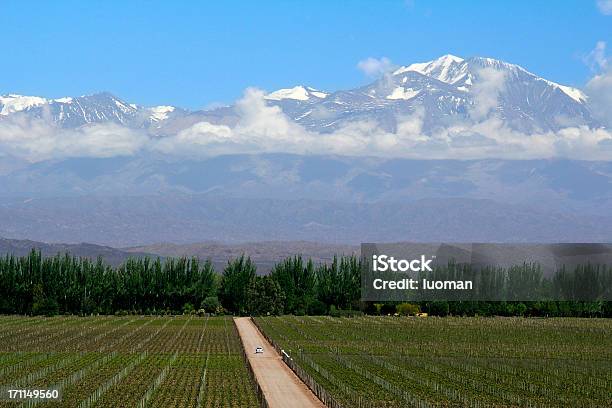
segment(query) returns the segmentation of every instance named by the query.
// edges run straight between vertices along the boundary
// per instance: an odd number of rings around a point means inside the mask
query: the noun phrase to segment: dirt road
[[[275,408],[304,408],[309,407],[326,408],[308,388],[284,363],[281,357],[259,331],[249,317],[235,318],[239,333],[258,382],[270,407]],[[264,354],[255,354],[255,349],[258,345],[264,348]]]

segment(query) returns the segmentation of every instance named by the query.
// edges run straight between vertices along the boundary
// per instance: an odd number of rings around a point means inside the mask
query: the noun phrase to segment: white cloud
[[[0,153],[33,161],[70,157],[107,157],[156,152],[175,157],[208,157],[224,154],[257,153],[331,154],[353,156],[373,156],[389,158],[450,159],[479,159],[486,158],[529,159],[558,157],[591,160],[612,160],[612,133],[605,129],[591,129],[579,126],[568,126],[557,132],[523,133],[510,129],[501,119],[490,114],[504,85],[504,78],[493,72],[485,71],[479,75],[485,80],[476,91],[476,102],[471,113],[471,121],[450,121],[430,134],[424,134],[425,111],[419,108],[411,114],[400,118],[395,131],[386,130],[374,121],[363,120],[345,123],[329,133],[320,133],[306,129],[288,118],[279,107],[268,105],[261,90],[250,88],[236,104],[237,122],[232,126],[200,122],[171,135],[160,137],[112,124],[91,125],[72,130],[59,128],[41,119],[30,119],[25,115],[13,115],[0,120]],[[604,116],[611,117],[612,76],[602,74],[589,82],[590,97],[599,96],[598,102]],[[260,166],[262,171],[274,171],[274,169]]]
[[[598,41],[594,49],[586,55],[584,59],[586,63],[592,70],[596,72],[608,69],[609,59],[606,54],[606,48],[607,44],[603,41]]]
[[[488,85],[484,85],[480,93],[480,102],[484,107],[475,108],[474,114],[480,119],[474,123],[454,123],[431,134],[423,134],[424,110],[418,110],[411,115],[401,118],[395,132],[386,131],[373,121],[359,121],[347,123],[331,133],[319,133],[310,131],[290,120],[279,108],[266,105],[263,91],[249,89],[237,104],[240,119],[233,128],[205,123],[198,123],[174,136],[167,137],[154,144],[155,149],[168,153],[207,156],[211,155],[237,153],[265,153],[278,152],[300,154],[328,154],[429,159],[471,159],[490,158],[527,159],[561,157],[590,160],[609,160],[612,156],[610,149],[604,149],[607,143],[612,143],[612,134],[604,129],[590,129],[586,127],[567,127],[558,132],[527,134],[510,129],[498,118],[487,116],[492,106],[496,104],[499,87],[503,85],[503,80],[498,75],[486,72]]]
[[[612,70],[608,70],[608,71],[596,76],[589,81],[586,86],[585,91],[589,98],[590,106],[593,113],[596,117],[610,128],[612,128]]]
[[[378,77],[383,75],[393,70],[395,66],[388,57],[383,57],[379,59],[371,57],[366,59],[358,62],[357,66],[363,73],[369,77]]]
[[[498,106],[498,100],[500,93],[504,90],[505,86],[506,78],[503,72],[492,68],[483,68],[477,72],[479,79],[473,87],[472,91],[474,95],[474,104],[470,110],[470,115],[474,120],[479,121],[487,118],[490,112]]]
[[[201,122],[181,131],[177,135],[166,137],[152,143],[152,148],[167,153],[175,153],[193,155],[215,155],[220,154],[289,151],[306,142],[305,137],[308,133],[300,126],[291,120],[276,106],[268,106],[264,98],[265,93],[259,89],[250,88],[245,91],[244,97],[236,102],[236,111],[239,117],[238,123],[233,127]]]
[[[597,0],[597,6],[601,13],[605,15],[612,15],[612,0]]]
[[[586,61],[597,74],[591,79],[590,79],[585,87],[585,92],[589,98],[589,105],[593,115],[609,128],[612,127],[612,67],[610,63],[610,59],[606,54],[606,43],[603,41],[598,41],[596,46],[587,56]]]
[[[133,155],[147,144],[148,140],[146,134],[115,124],[95,124],[74,129],[65,129],[59,128],[43,119],[31,118],[22,114],[14,114],[0,120],[0,151],[18,157],[24,158],[30,161],[37,161],[56,158],[77,157],[110,157],[126,155]]]

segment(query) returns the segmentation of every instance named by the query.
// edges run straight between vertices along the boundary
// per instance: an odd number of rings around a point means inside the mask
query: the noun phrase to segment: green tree
[[[222,304],[226,309],[232,312],[242,314],[246,314],[248,311],[247,305],[248,301],[248,293],[251,282],[256,278],[256,267],[249,257],[242,255],[239,258],[229,261],[223,272],[223,277],[219,292],[219,297]]]
[[[59,311],[59,307],[58,302],[54,299],[46,296],[44,292],[43,285],[39,283],[33,286],[33,295],[32,314],[37,315],[42,315],[53,316],[57,315]]]
[[[250,315],[278,315],[282,314],[285,300],[285,295],[277,281],[275,281],[271,276],[259,276],[252,280],[248,292],[248,299],[247,308]]]
[[[310,259],[305,263],[302,256],[296,256],[287,258],[275,266],[270,275],[282,288],[285,294],[284,312],[294,314],[305,314],[308,309],[310,304],[315,300],[315,291],[316,277],[313,263]]]
[[[316,275],[317,283],[316,287],[317,293],[317,298],[328,305],[333,305],[341,309],[347,310],[359,307],[361,275],[361,267],[360,260],[354,256],[348,257],[334,258],[331,264],[323,264],[318,267],[316,271]]]

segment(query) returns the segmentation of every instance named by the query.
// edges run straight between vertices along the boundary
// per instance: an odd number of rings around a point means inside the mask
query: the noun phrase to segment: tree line
[[[225,313],[245,315],[277,315],[281,314],[346,316],[362,314],[412,314],[424,312],[434,315],[482,315],[575,316],[612,316],[611,302],[547,302],[419,301],[409,304],[398,302],[360,302],[361,262],[357,256],[338,256],[328,263],[317,264],[298,255],[286,259],[276,264],[269,275],[258,276],[255,263],[244,255],[228,262],[221,274],[217,273],[209,260],[203,262],[196,258],[130,259],[118,267],[112,267],[99,259],[95,261],[63,254],[44,258],[39,251],[33,250],[27,256],[17,257],[10,255],[0,258],[0,314],[42,315],[69,314],[87,315],[94,314],[129,314]]]

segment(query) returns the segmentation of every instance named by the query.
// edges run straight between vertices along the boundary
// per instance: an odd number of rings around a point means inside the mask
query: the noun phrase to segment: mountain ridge
[[[399,116],[413,115],[420,109],[425,110],[423,132],[430,133],[452,120],[473,122],[472,112],[478,103],[478,90],[492,80],[485,75],[489,69],[501,74],[497,78],[499,90],[495,96],[499,103],[492,108],[488,117],[499,117],[512,129],[527,132],[557,131],[569,123],[575,126],[601,127],[600,123],[591,115],[587,98],[581,90],[554,82],[536,75],[518,65],[495,59],[482,57],[461,58],[449,54],[430,61],[402,66],[367,85],[352,89],[329,92],[302,85],[281,89],[265,94],[264,98],[269,105],[278,106],[289,118],[311,130],[325,133],[332,131],[349,122],[360,120],[373,120],[387,130],[396,131]],[[111,122],[134,128],[142,128],[161,133],[176,133],[198,120],[231,124],[236,113],[234,106],[204,110],[189,110],[167,105],[148,107],[128,103],[107,92],[83,96],[51,99],[34,96],[9,95],[0,97],[0,119],[19,113],[47,119],[61,127],[71,128],[89,124]]]
[[[37,200],[27,202],[15,201],[0,206],[0,235],[14,238],[56,242],[87,242],[115,247],[143,246],[161,242],[184,244],[206,241],[220,241],[231,243],[262,241],[313,241],[322,243],[355,245],[361,242],[384,242],[405,241],[428,242],[610,242],[612,235],[612,218],[608,215],[591,215],[547,209],[535,209],[522,205],[503,203],[488,199],[468,199],[462,198],[424,199],[408,202],[351,203],[325,200],[301,200],[253,198],[249,199],[201,194],[170,194],[164,195],[103,197],[91,196]]]
[[[67,254],[73,256],[87,258],[95,262],[99,257],[111,265],[116,266],[120,264],[129,258],[154,257],[157,255],[136,250],[128,251],[103,245],[99,245],[87,243],[74,243],[70,244],[62,243],[52,243],[22,239],[10,239],[0,237],[0,256],[12,255],[15,256],[25,256],[32,250],[40,251],[42,255],[48,257]]]
[[[51,257],[59,254],[85,258],[95,261],[100,258],[105,262],[113,266],[119,266],[127,260],[133,258],[167,258],[194,257],[212,262],[216,271],[221,273],[229,260],[237,258],[243,255],[250,257],[257,265],[259,273],[267,273],[278,263],[286,258],[301,255],[316,263],[331,262],[335,256],[359,254],[359,246],[343,245],[335,245],[306,241],[273,241],[236,243],[232,244],[214,241],[204,242],[196,242],[188,244],[158,243],[133,247],[122,248],[86,243],[76,243],[46,242],[16,239],[9,239],[0,237],[0,257],[9,256],[25,256],[32,250],[40,251],[44,257]]]

